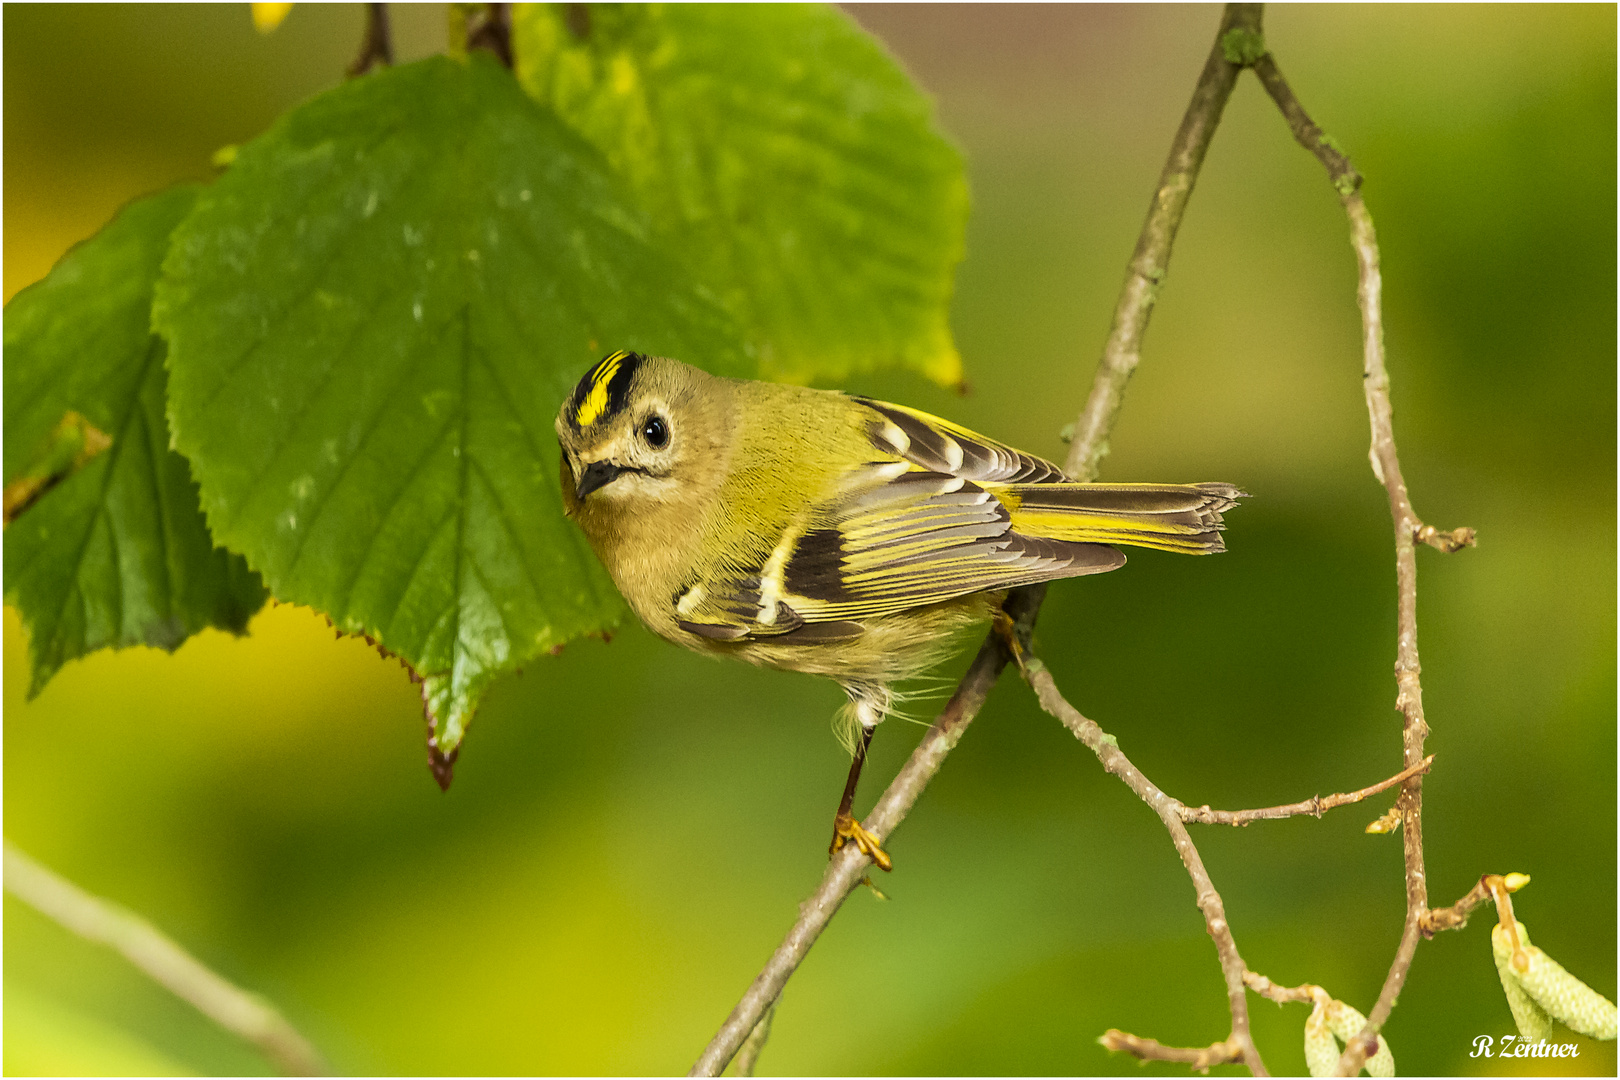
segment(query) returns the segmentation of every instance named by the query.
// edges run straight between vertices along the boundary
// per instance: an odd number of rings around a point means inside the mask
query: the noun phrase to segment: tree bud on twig
[[[1384,834],[1393,832],[1399,828],[1402,820],[1401,809],[1397,806],[1392,808],[1386,813],[1365,827],[1366,834]]]

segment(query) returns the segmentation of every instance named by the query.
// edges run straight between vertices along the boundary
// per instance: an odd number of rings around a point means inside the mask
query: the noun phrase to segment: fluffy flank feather
[[[853,757],[859,744],[863,728],[857,716],[858,706],[851,700],[838,708],[833,718],[832,724],[835,737],[841,746]]]

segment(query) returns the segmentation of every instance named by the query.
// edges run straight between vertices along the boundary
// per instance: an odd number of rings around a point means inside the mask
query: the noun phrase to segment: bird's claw
[[[876,836],[865,829],[858,820],[847,814],[840,814],[835,820],[834,836],[828,854],[835,854],[847,843],[854,843],[860,852],[870,858],[881,869],[887,872],[892,870],[892,859],[882,848]]]
[[[992,620],[992,628],[1002,639],[1014,661],[1021,671],[1025,671],[1025,658],[1024,649],[1019,640],[1015,622],[1011,615],[1003,608],[998,607],[995,611]]]

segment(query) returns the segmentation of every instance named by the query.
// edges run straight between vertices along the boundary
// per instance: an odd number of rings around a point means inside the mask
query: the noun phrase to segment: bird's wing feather
[[[937,472],[982,484],[1045,483],[1064,482],[1067,478],[1055,464],[992,440],[939,418],[905,407],[855,396],[854,400],[874,411],[876,417],[868,433],[875,447],[893,454],[920,469]]]
[[[1124,563],[1124,555],[1102,544],[1055,541],[1024,535],[1014,529],[1010,513],[991,490],[959,477],[935,472],[909,471],[848,498],[821,527],[806,531],[784,564],[782,601],[807,623],[875,617],[972,593],[997,590],[1049,579],[1110,570]]]

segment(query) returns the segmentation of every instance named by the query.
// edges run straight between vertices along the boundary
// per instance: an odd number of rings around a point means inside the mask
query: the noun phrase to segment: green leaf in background
[[[831,6],[791,4],[569,5],[518,5],[512,30],[516,70],[525,88],[603,151],[613,168],[630,182],[661,234],[737,317],[757,349],[765,375],[798,381],[843,379],[854,372],[901,364],[950,386],[961,382],[963,370],[946,322],[954,269],[962,254],[968,203],[962,159],[934,126],[932,104],[877,41]]]
[[[421,678],[441,784],[479,697],[493,678],[579,635],[614,626],[623,604],[560,503],[554,415],[573,384],[607,351],[621,347],[677,356],[721,373],[742,375],[753,368],[726,313],[686,286],[681,271],[647,244],[638,214],[619,194],[598,153],[523,94],[509,73],[481,53],[464,61],[436,58],[359,78],[294,110],[240,153],[176,232],[154,308],[154,323],[169,340],[171,416],[178,446],[192,458],[213,534],[247,556],[279,598],[314,606],[346,632],[368,635],[406,661]]]
[[[241,558],[215,547],[204,522],[186,460],[171,449],[165,410],[164,344],[149,329],[152,291],[171,232],[195,201],[197,190],[186,186],[141,200],[127,207],[95,237],[70,251],[43,280],[18,293],[4,310],[4,469],[8,519],[4,549],[5,599],[16,607],[30,631],[31,693],[37,693],[65,662],[100,648],[144,644],[171,649],[208,625],[240,633],[265,600],[265,589]]]

